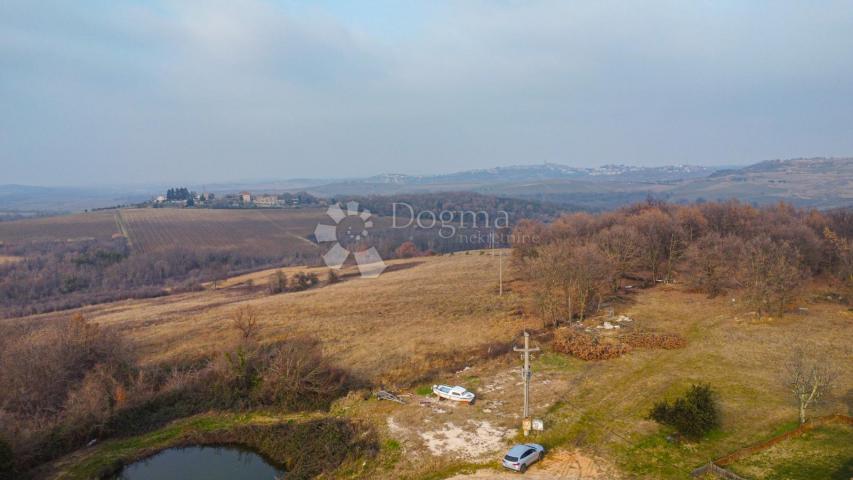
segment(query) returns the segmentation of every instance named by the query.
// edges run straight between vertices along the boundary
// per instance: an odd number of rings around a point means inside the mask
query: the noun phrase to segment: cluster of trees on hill
[[[292,263],[295,259],[250,255],[235,251],[196,251],[184,248],[151,252],[131,252],[123,238],[109,241],[97,241],[36,243],[7,248],[1,251],[25,258],[21,261],[0,265],[0,313],[6,316],[18,316],[78,307],[83,305],[129,298],[141,298],[164,295],[167,287],[170,291],[199,290],[201,283],[223,278],[234,272],[244,271],[271,265]]]
[[[853,286],[853,215],[847,210],[824,212],[796,209],[786,204],[757,208],[735,201],[679,206],[651,200],[615,211],[600,214],[578,213],[564,215],[547,225],[537,221],[521,221],[513,231],[513,260],[524,278],[536,284],[535,303],[544,320],[555,325],[561,321],[579,318],[597,310],[603,299],[623,288],[626,281],[647,286],[660,282],[686,282],[693,288],[712,297],[732,289],[742,290],[744,299],[760,314],[782,315],[792,303],[798,288],[807,278],[821,275],[837,283],[849,302]]]
[[[179,187],[175,188],[169,188],[166,193],[166,201],[182,201],[191,200],[192,196],[191,192],[185,187]]]

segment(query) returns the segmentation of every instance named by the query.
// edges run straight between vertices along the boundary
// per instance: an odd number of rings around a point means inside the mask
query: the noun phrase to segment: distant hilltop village
[[[272,194],[265,194],[254,195],[250,192],[246,191],[235,194],[226,194],[219,196],[213,193],[204,192],[200,193],[192,191],[185,187],[169,188],[164,195],[160,195],[139,206],[148,206],[156,208],[295,208],[303,206],[316,206],[325,205],[326,201],[305,192]]]

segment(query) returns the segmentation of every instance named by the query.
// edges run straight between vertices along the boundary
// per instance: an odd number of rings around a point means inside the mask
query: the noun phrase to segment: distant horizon
[[[624,163],[608,163],[591,166],[581,166],[565,163],[550,161],[535,163],[520,163],[429,173],[414,173],[403,171],[384,171],[358,176],[334,177],[335,176],[298,177],[227,178],[207,181],[186,179],[182,180],[164,180],[144,182],[108,183],[44,183],[40,184],[11,182],[0,182],[0,187],[47,188],[56,189],[85,189],[89,188],[100,189],[124,189],[129,188],[144,189],[183,186],[200,187],[206,185],[213,187],[232,185],[249,185],[266,183],[305,182],[323,182],[330,183],[360,180],[387,175],[398,175],[410,177],[434,177],[454,175],[464,173],[523,167],[554,165],[576,169],[594,169],[609,166],[621,166],[653,169],[657,168],[681,166],[699,167],[716,170],[721,170],[743,168],[765,162],[817,159],[853,159],[853,155],[842,155],[840,156],[801,156],[785,158],[772,158],[737,164],[733,163],[705,164],[689,162],[647,165]]]
[[[166,180],[145,182],[113,183],[45,183],[39,184],[12,182],[1,182],[0,186],[8,187],[13,186],[36,188],[67,188],[71,189],[90,188],[143,188],[173,186],[197,186],[208,185],[212,186],[234,184],[248,184],[286,182],[332,182],[360,180],[387,175],[400,175],[410,177],[434,177],[489,170],[554,165],[576,169],[594,169],[609,166],[619,166],[645,168],[649,169],[666,167],[685,166],[722,170],[730,168],[741,168],[768,161],[785,160],[794,160],[802,158],[853,158],[853,157],[836,157],[798,157],[778,159],[768,159],[739,164],[728,164],[708,165],[691,162],[649,165],[641,165],[625,163],[609,163],[592,166],[580,166],[564,163],[551,161],[525,164],[519,163],[476,168],[447,171],[441,171],[434,173],[414,173],[403,171],[384,171],[358,176],[334,177],[277,177],[273,176],[262,178],[228,178],[208,181],[188,180]]]

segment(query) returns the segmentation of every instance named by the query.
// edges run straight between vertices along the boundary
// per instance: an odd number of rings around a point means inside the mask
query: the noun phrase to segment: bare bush
[[[78,385],[70,391],[62,413],[63,419],[66,425],[84,426],[91,430],[98,428],[113,414],[114,410],[127,401],[124,388],[116,378],[110,367],[103,365],[97,365],[94,369],[90,370]]]
[[[246,341],[255,339],[259,330],[258,315],[255,309],[249,305],[245,305],[238,308],[234,313],[232,319],[232,324],[240,333],[242,340]]]
[[[331,367],[322,355],[316,345],[304,342],[292,341],[276,347],[266,353],[265,365],[260,374],[260,382],[256,395],[262,403],[293,408],[301,407],[314,408],[327,405],[330,400],[338,396],[344,389],[347,377],[342,371]]]
[[[117,334],[88,321],[79,314],[61,324],[32,332],[9,344],[0,355],[0,363],[3,367],[0,371],[0,404],[7,410],[28,415],[55,414],[60,411],[72,388],[99,364],[115,365],[118,370],[131,364],[128,347]]]

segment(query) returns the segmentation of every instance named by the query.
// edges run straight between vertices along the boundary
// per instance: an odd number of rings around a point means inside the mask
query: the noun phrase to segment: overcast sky
[[[383,172],[438,173],[502,165],[556,162],[579,167],[615,163],[646,165],[685,163],[713,165],[747,163],[774,158],[853,155],[853,2],[845,1],[551,1],[246,1],[0,0],[0,182],[48,185],[165,182],[198,183],[242,179],[365,176]]]

